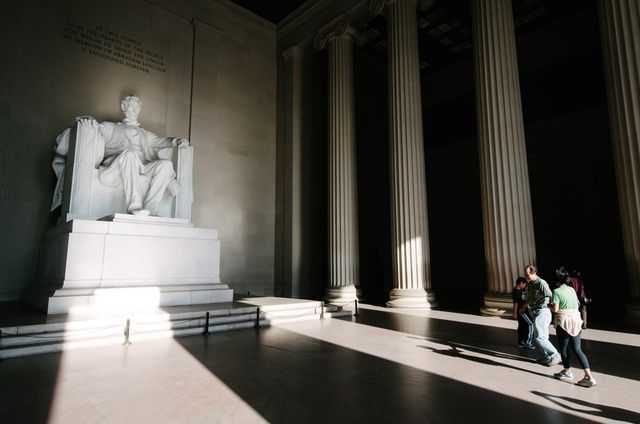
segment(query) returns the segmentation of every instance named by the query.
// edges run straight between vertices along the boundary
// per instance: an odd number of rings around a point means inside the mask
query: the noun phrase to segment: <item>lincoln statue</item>
[[[86,116],[77,118],[77,125],[92,127],[104,143],[104,156],[97,158],[100,182],[108,186],[114,187],[122,185],[127,213],[139,215],[157,215],[160,203],[167,190],[173,197],[180,191],[172,161],[163,157],[163,149],[174,147],[186,147],[190,144],[187,139],[172,137],[163,137],[141,128],[138,118],[142,103],[137,96],[125,96],[120,103],[124,116],[123,122],[98,122],[94,117]],[[56,155],[53,162],[53,166],[58,178],[52,209],[60,205],[63,183],[64,165],[68,147],[69,130],[65,130],[58,138],[55,149]],[[146,184],[142,184],[141,178],[148,180],[148,190]]]

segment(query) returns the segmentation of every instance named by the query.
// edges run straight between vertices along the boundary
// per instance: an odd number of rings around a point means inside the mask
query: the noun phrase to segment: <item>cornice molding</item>
[[[309,0],[281,22],[278,26],[278,49],[282,50],[292,45],[305,45],[312,44],[320,29],[325,27],[336,19],[337,16],[348,16],[353,28],[358,27],[363,23],[367,22],[372,18],[368,11],[368,0]]]
[[[247,29],[271,40],[276,39],[276,25],[238,5],[228,0],[195,0],[191,2],[174,2],[163,0],[141,0],[145,3],[193,23],[204,24],[218,31],[223,35],[237,39],[244,37]],[[233,25],[228,22],[242,22],[242,25]],[[202,24],[197,27],[204,27]]]
[[[370,0],[369,7],[369,12],[373,15],[378,15],[383,14],[384,11],[389,5],[399,1],[404,1],[413,3],[415,6],[421,10],[427,10],[433,5],[434,1],[432,0]]]

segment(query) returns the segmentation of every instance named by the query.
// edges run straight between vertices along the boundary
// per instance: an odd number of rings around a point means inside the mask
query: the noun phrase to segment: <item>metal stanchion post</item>
[[[320,319],[322,320],[326,319],[324,318],[325,306],[323,302],[321,302],[320,305],[321,310],[321,314]]]
[[[256,323],[255,327],[258,328],[260,328],[260,309],[258,306],[256,309]]]
[[[210,316],[210,312],[208,311],[207,310],[206,315],[205,324],[204,335],[209,335],[209,328]]]
[[[355,307],[354,316],[358,316],[358,301],[356,298],[354,302],[355,303]]]
[[[123,345],[128,345],[132,343],[129,341],[130,329],[130,319],[128,318],[126,322],[125,328],[124,331],[125,341],[124,339]]]

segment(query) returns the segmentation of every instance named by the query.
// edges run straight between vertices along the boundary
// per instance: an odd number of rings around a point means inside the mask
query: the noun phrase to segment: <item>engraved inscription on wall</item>
[[[89,27],[70,22],[67,22],[61,34],[62,38],[79,46],[81,52],[88,54],[149,74],[150,70],[166,73],[166,68],[163,55],[146,48],[140,41],[118,32],[110,30],[102,26]]]

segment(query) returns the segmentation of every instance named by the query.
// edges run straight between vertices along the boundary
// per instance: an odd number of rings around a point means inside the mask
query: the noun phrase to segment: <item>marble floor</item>
[[[266,328],[144,342],[123,346],[109,346],[0,361],[0,423],[245,423],[262,422],[285,423],[356,423],[371,422],[416,423],[515,422],[519,423],[640,422],[640,335],[629,332],[589,329],[583,333],[583,345],[599,385],[588,389],[550,378],[560,367],[548,368],[534,363],[536,353],[515,348],[515,321],[442,311],[401,311],[362,305],[358,317],[298,322]],[[574,369],[574,376],[582,375],[580,369]]]

